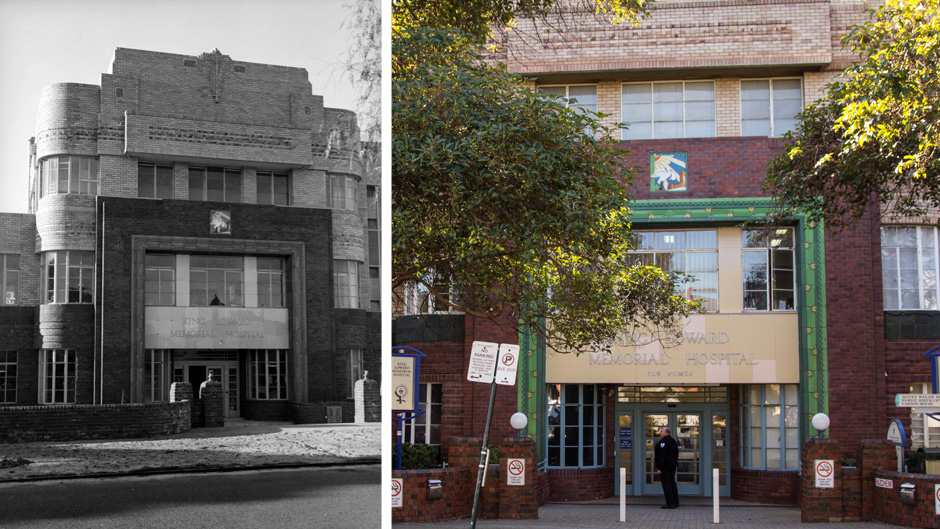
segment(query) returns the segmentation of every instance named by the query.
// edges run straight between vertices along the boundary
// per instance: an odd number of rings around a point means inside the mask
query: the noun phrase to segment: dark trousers
[[[679,502],[678,491],[676,481],[676,469],[672,469],[670,470],[663,470],[660,476],[661,478],[661,482],[664,493],[666,505],[671,505],[678,506]]]

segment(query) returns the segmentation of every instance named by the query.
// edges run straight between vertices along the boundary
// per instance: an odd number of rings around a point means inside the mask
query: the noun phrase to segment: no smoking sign
[[[391,506],[394,508],[398,507],[402,507],[402,496],[403,486],[402,479],[398,478],[392,478],[392,497]]]
[[[816,488],[834,488],[834,460],[815,460],[814,462],[815,484]]]
[[[507,459],[507,485],[512,486],[525,486],[525,459]]]

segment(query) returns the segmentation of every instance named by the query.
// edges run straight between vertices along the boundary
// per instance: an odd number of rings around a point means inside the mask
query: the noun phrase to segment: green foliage
[[[842,457],[841,459],[841,463],[843,467],[854,467],[856,464],[856,459],[851,457]]]
[[[564,101],[532,91],[503,69],[480,63],[472,36],[449,30],[414,28],[393,38],[393,287],[422,282],[441,303],[449,304],[468,314],[530,326],[548,317],[552,324],[544,331],[556,349],[579,352],[636,324],[657,329],[673,329],[679,316],[696,311],[698,306],[676,294],[677,278],[665,275],[658,268],[639,266],[630,257],[627,186],[634,176],[625,169],[624,152],[612,142],[610,131],[597,123],[595,114],[575,112]],[[435,290],[434,277],[444,277],[468,293],[458,306],[445,292]]]
[[[787,137],[787,150],[769,165],[764,189],[778,198],[783,208],[796,207],[808,211],[813,220],[825,220],[830,231],[853,223],[870,212],[872,198],[876,196],[887,211],[902,215],[923,215],[930,206],[940,206],[940,161],[937,142],[940,137],[940,35],[939,0],[888,0],[866,24],[854,27],[842,43],[863,59],[845,70],[843,82],[828,85],[826,97],[807,107],[801,115],[799,128]]]
[[[426,469],[441,468],[440,447],[422,444],[403,443],[402,448],[402,470]],[[397,468],[397,443],[392,443],[392,468]]]

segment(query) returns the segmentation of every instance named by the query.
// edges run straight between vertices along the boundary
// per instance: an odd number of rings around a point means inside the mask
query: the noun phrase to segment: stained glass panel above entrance
[[[728,403],[728,391],[726,386],[676,386],[672,387],[654,386],[620,386],[618,390],[618,402],[623,403]]]

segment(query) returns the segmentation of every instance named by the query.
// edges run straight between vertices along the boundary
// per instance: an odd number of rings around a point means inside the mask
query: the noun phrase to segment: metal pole
[[[402,454],[403,432],[403,418],[396,418],[397,424],[397,460],[396,469],[401,471],[402,467]]]
[[[487,445],[495,398],[496,390],[496,384],[494,381],[491,385],[491,390],[482,444],[480,461],[473,503],[471,519],[471,529],[475,529],[478,512],[482,483],[484,472],[488,463],[487,458]]]

